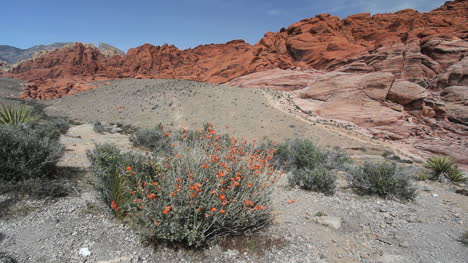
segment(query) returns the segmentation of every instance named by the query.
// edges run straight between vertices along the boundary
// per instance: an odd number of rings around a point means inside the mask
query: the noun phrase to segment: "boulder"
[[[428,96],[426,89],[415,83],[403,80],[396,80],[392,85],[387,95],[387,99],[391,101],[402,105],[406,105],[411,103],[417,100],[422,100]]]
[[[468,125],[468,86],[452,86],[444,89],[441,94],[442,99],[445,103],[445,106],[447,110],[447,116],[450,121],[456,122],[461,124]]]

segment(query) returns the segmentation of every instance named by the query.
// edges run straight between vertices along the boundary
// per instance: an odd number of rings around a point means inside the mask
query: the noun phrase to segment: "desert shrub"
[[[101,133],[108,132],[109,130],[109,126],[104,123],[99,122],[101,121],[94,121],[93,124],[93,130],[97,133]]]
[[[130,142],[135,146],[143,146],[148,148],[153,151],[154,154],[158,154],[163,155],[171,154],[172,150],[170,132],[164,130],[163,126],[160,124],[154,128],[139,129],[129,137]]]
[[[347,153],[338,147],[331,149],[321,149],[313,144],[313,142],[307,139],[289,139],[277,146],[277,151],[272,162],[277,166],[284,165],[286,170],[289,171],[288,181],[290,185],[302,187],[302,189],[321,192],[331,196],[335,191],[335,186],[336,176],[333,170],[348,170],[347,164],[351,163],[351,160]]]
[[[343,169],[346,163],[352,162],[347,153],[338,147],[331,149],[321,149],[314,144],[310,139],[297,139],[288,139],[283,143],[276,145],[277,150],[274,157],[274,162],[278,165],[284,165],[286,170],[292,170],[305,168],[312,169],[319,167],[324,167],[328,169]]]
[[[258,152],[246,142],[230,137],[230,146],[226,147],[220,142],[220,138],[211,127],[190,134],[192,138],[183,135],[190,132],[182,132],[182,139],[172,139],[175,145],[170,156],[135,163],[137,167],[132,166],[125,160],[128,156],[116,161],[112,157],[100,158],[91,158],[92,162],[99,162],[99,166],[111,166],[97,171],[114,171],[127,182],[128,192],[131,196],[131,202],[124,208],[111,200],[112,208],[120,213],[124,213],[150,236],[160,241],[176,242],[195,247],[202,246],[210,238],[223,235],[238,234],[259,229],[267,225],[271,221],[270,208],[270,197],[272,185],[277,178],[278,173],[267,160],[272,159],[273,151]],[[117,149],[109,149],[105,156],[117,156]]]
[[[462,236],[461,240],[464,244],[468,245],[468,231],[466,231]]]
[[[44,119],[30,124],[31,128],[35,130],[42,136],[57,139],[63,134],[67,133],[70,127],[70,125],[68,121],[64,119],[60,118],[47,118],[49,119]]]
[[[327,195],[334,195],[336,186],[335,185],[336,177],[330,170],[323,167],[319,167],[314,169],[303,168],[292,171],[288,176],[288,181],[290,185],[296,185],[305,190],[309,190],[323,193]]]
[[[356,193],[363,195],[377,195],[386,198],[393,198],[405,200],[413,200],[416,195],[416,190],[413,186],[410,180],[410,177],[402,173],[399,173],[399,170],[395,163],[383,163],[379,164],[365,163],[365,164],[355,169],[351,173],[351,184]]]
[[[42,177],[53,174],[56,169],[56,165],[63,152],[63,147],[56,139],[44,136],[37,131],[25,126],[20,126],[0,125],[0,178],[7,181],[14,180],[19,180]]]
[[[112,201],[119,207],[123,207],[128,204],[130,198],[128,180],[124,177],[120,176],[126,167],[132,167],[137,170],[144,170],[145,166],[146,157],[131,152],[123,153],[116,146],[109,144],[97,144],[94,150],[86,152],[91,164],[91,170],[96,177],[96,181],[95,184],[103,199],[108,205],[111,205]]]
[[[313,169],[320,165],[324,158],[324,154],[320,150],[313,142],[307,139],[288,139],[283,143],[277,145],[277,150],[274,157],[277,164],[284,165],[284,168],[289,171],[291,170],[304,168]]]
[[[16,106],[9,106],[1,105],[0,110],[0,124],[10,125],[14,125],[27,124],[32,122],[36,119],[35,118],[32,114],[32,109],[25,106],[24,105],[20,107]]]
[[[454,182],[462,182],[467,180],[450,157],[444,156],[436,156],[431,158],[426,162],[425,167],[431,171],[430,179],[442,182],[448,180]]]

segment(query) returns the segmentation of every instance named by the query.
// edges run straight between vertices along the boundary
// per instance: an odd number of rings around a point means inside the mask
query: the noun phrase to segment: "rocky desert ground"
[[[282,92],[257,89],[241,89],[183,80],[117,80],[104,87],[59,99],[42,102],[46,113],[52,116],[63,116],[75,123],[61,139],[67,149],[59,165],[72,183],[70,194],[65,197],[38,200],[25,198],[16,201],[9,195],[1,195],[0,238],[3,262],[51,262],[287,262],[467,262],[468,248],[460,240],[460,235],[468,226],[468,208],[465,196],[454,192],[467,186],[417,181],[418,196],[413,203],[358,196],[351,191],[345,173],[338,174],[338,189],[334,197],[289,187],[284,176],[276,187],[273,203],[274,223],[264,231],[247,236],[223,240],[203,250],[188,250],[162,246],[156,247],[146,244],[139,233],[116,219],[100,198],[92,183],[86,151],[93,148],[96,143],[112,143],[129,150],[140,150],[132,147],[125,133],[96,133],[92,126],[93,121],[110,122],[150,127],[163,120],[165,125],[184,128],[198,127],[209,119],[223,131],[253,139],[260,139],[264,136],[277,139],[295,136],[305,136],[326,146],[342,146],[351,153],[356,160],[383,160],[382,152],[393,147],[358,131],[359,127],[316,117],[308,120],[302,111],[288,107],[288,95]],[[2,102],[22,103],[10,95],[19,91],[20,83],[12,80],[2,80]],[[409,168],[415,175],[421,166],[416,163]]]
[[[410,9],[382,14],[361,13],[342,18],[328,14],[320,14],[266,34],[255,44],[234,40],[221,44],[209,44],[183,50],[169,44],[158,46],[147,44],[123,52],[107,44],[57,43],[24,49],[0,45],[0,105],[29,108],[48,125],[71,126],[56,137],[64,148],[53,178],[5,182],[0,174],[0,262],[148,262],[338,262],[393,263],[406,262],[468,263],[468,186],[466,182],[440,182],[427,180],[429,172],[424,166],[428,158],[439,155],[448,156],[457,164],[461,178],[468,177],[468,0],[454,0],[426,13]],[[212,123],[218,133],[225,133],[250,141],[280,143],[289,138],[304,138],[325,149],[340,147],[354,162],[345,169],[330,169],[336,177],[336,193],[330,196],[292,186],[287,177],[296,171],[287,171],[274,186],[271,205],[272,223],[261,231],[210,240],[206,246],[196,249],[171,243],[156,243],[145,238],[143,231],[118,216],[118,206],[101,197],[97,176],[86,154],[102,143],[115,144],[125,153],[137,152],[152,166],[150,149],[131,142],[136,130],[161,125],[172,133],[161,133],[158,140],[165,141],[175,131],[199,130],[207,123]],[[357,195],[351,181],[353,169],[367,162],[395,162],[417,191],[414,200]],[[38,123],[21,126],[7,137],[14,141],[22,129],[39,130]],[[7,168],[14,164],[7,157],[21,150],[4,152]]]

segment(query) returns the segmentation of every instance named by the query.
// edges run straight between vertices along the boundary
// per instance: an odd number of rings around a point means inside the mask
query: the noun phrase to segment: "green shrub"
[[[133,153],[122,153],[116,146],[108,144],[98,144],[93,151],[88,151],[87,156],[91,164],[91,170],[96,177],[96,186],[102,197],[105,202],[110,206],[112,201],[119,207],[123,207],[128,204],[130,198],[128,181],[126,177],[121,176],[121,175],[126,167],[132,167],[137,170],[144,170],[146,158],[140,155]]]
[[[56,169],[56,165],[63,152],[63,146],[55,139],[45,136],[34,130],[28,127],[20,126],[0,125],[0,178],[7,181],[16,180],[21,180],[41,177],[53,174]]]
[[[162,125],[160,124],[154,128],[146,129],[139,129],[133,134],[129,137],[130,142],[135,146],[143,146],[153,151],[154,154],[168,155],[172,153],[171,140],[170,136],[170,132],[164,130]]]
[[[234,235],[263,228],[271,221],[270,206],[270,196],[273,184],[277,178],[278,172],[272,168],[268,161],[273,158],[273,151],[257,152],[245,142],[230,138],[230,146],[226,148],[211,126],[199,132],[192,132],[189,140],[188,131],[183,132],[181,139],[170,140],[175,143],[171,155],[153,160],[140,160],[131,166],[129,156],[113,157],[119,155],[116,149],[96,150],[90,156],[94,167],[104,167],[94,170],[100,173],[116,172],[116,176],[123,177],[132,201],[126,206],[121,206],[111,200],[112,207],[121,214],[121,210],[150,236],[160,241],[176,242],[195,247],[202,246],[208,239],[223,235]],[[112,185],[108,181],[107,188]]]
[[[290,170],[306,168],[311,170],[320,167],[324,167],[328,169],[344,169],[346,163],[350,163],[351,160],[347,153],[338,147],[331,149],[321,149],[314,144],[311,140],[307,139],[288,139],[283,143],[276,145],[277,152],[275,154],[273,161],[278,165],[284,165],[286,170]]]
[[[288,139],[283,143],[277,145],[277,151],[275,154],[275,161],[280,165],[284,165],[285,169],[289,171],[291,170],[304,168],[313,169],[317,167],[321,164],[325,157],[318,147],[313,144],[313,142],[307,139]]]
[[[96,121],[94,122],[93,123],[93,129],[96,133],[100,133],[109,132],[110,129],[109,129],[108,125],[104,124],[106,123],[101,123],[100,121]]]
[[[377,195],[386,198],[395,198],[405,200],[413,200],[416,195],[416,190],[413,186],[410,180],[410,177],[399,173],[398,168],[395,163],[385,163],[377,164],[365,163],[365,164],[355,169],[351,173],[351,184],[356,193],[363,195]]]
[[[10,125],[14,125],[27,124],[32,122],[36,119],[32,114],[32,109],[24,106],[20,107],[9,106],[1,105],[0,112],[0,124]]]
[[[42,136],[57,139],[63,134],[66,134],[70,127],[70,125],[68,121],[64,119],[60,118],[48,118],[46,121],[45,119],[33,123],[29,125],[35,130]]]
[[[431,171],[431,175],[430,179],[442,182],[448,180],[454,182],[462,182],[467,180],[458,168],[454,162],[450,157],[444,156],[436,156],[431,158],[426,162],[425,167]]]
[[[288,176],[288,181],[290,185],[296,185],[300,187],[305,190],[309,190],[323,193],[327,195],[333,195],[335,192],[336,185],[335,187],[336,176],[328,169],[321,167],[319,167],[311,170],[306,168],[297,169],[291,172]]]
[[[348,170],[347,164],[351,164],[351,160],[347,153],[338,147],[331,149],[321,149],[313,144],[313,142],[307,139],[289,139],[277,146],[277,151],[272,162],[278,167],[284,166],[286,170],[290,172],[288,178],[290,185],[302,187],[302,189],[316,191],[330,195],[334,194],[336,177],[333,170]]]

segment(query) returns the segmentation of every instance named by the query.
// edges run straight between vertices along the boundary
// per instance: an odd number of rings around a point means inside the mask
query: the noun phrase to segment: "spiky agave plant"
[[[425,167],[432,171],[432,180],[443,181],[447,179],[453,182],[459,182],[467,180],[462,173],[458,169],[456,165],[453,160],[449,157],[445,156],[436,156],[431,158],[426,162]]]
[[[27,124],[32,122],[36,120],[36,119],[37,118],[32,115],[32,109],[29,109],[24,106],[20,107],[17,107],[1,105],[0,112],[0,124],[11,125]]]

